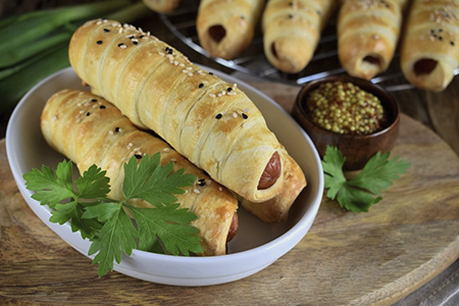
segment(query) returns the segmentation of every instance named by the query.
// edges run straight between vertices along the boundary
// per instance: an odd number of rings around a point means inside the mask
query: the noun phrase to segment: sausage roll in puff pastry
[[[147,6],[152,10],[156,12],[163,13],[169,13],[173,11],[179,4],[181,0],[143,0],[143,3]]]
[[[277,68],[288,73],[297,73],[304,69],[311,59],[320,38],[320,33],[332,12],[333,8],[336,4],[336,0],[271,0],[268,3],[263,15],[263,28],[264,52],[268,60]]]
[[[272,198],[280,193],[283,185],[283,148],[273,133],[269,130],[261,113],[250,99],[234,84],[229,84],[194,65],[182,54],[159,40],[128,25],[122,26],[116,21],[88,21],[76,31],[71,39],[69,51],[70,62],[81,79],[90,85],[95,93],[104,97],[113,103],[137,126],[151,129],[157,133],[179,152],[200,168],[206,171],[215,180],[251,202],[262,202]]]
[[[436,91],[442,90],[448,86],[454,75],[454,70],[458,68],[459,62],[459,1],[455,0],[415,0],[412,4],[407,23],[401,51],[401,68],[406,78],[414,85],[420,88]]]
[[[264,5],[264,0],[202,0],[200,4],[196,25],[199,39],[201,46],[209,52],[213,56],[229,59],[233,59],[246,49],[251,42],[254,35],[255,27]]]
[[[370,79],[379,73],[385,71],[392,60],[402,25],[402,13],[407,0],[345,0],[341,8],[338,19],[338,53],[340,61],[343,67],[350,75],[361,78]]]
[[[41,127],[43,135],[50,145],[76,163],[81,174],[93,164],[107,171],[106,174],[110,179],[111,190],[108,196],[113,199],[122,200],[122,183],[124,179],[124,170],[123,165],[133,156],[139,159],[145,154],[160,153],[162,163],[173,162],[175,170],[183,167],[186,173],[190,173],[198,177],[195,186],[186,188],[186,193],[177,195],[178,201],[181,207],[188,208],[199,217],[193,223],[200,231],[203,247],[205,251],[204,255],[220,255],[225,253],[227,239],[235,233],[237,222],[237,200],[228,190],[211,181],[209,177],[172,149],[163,141],[158,138],[139,130],[115,107],[103,99],[90,93],[76,90],[63,90],[50,97],[42,113],[41,120]],[[132,204],[144,207],[150,205],[142,200]]]

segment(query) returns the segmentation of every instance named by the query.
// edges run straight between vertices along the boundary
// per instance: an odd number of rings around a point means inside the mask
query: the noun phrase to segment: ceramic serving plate
[[[148,281],[165,284],[187,286],[197,286],[219,284],[241,279],[264,269],[295,246],[304,236],[311,226],[319,208],[323,187],[323,177],[320,159],[309,137],[287,113],[269,97],[247,84],[220,72],[206,68],[228,82],[235,83],[246,93],[262,112],[270,128],[300,165],[306,176],[308,184],[292,207],[289,219],[285,222],[277,224],[263,223],[248,213],[243,208],[239,208],[239,229],[235,238],[228,244],[228,255],[209,257],[188,257],[157,254],[136,250],[129,257],[125,255],[120,264],[114,265],[114,270],[133,277]],[[23,174],[43,164],[52,167],[65,158],[49,147],[41,135],[39,123],[40,114],[48,98],[57,91],[67,88],[82,89],[81,82],[70,67],[49,77],[38,84],[25,95],[13,112],[7,128],[6,142],[9,164],[19,189],[29,206],[44,223],[65,241],[78,251],[86,256],[91,242],[81,238],[80,234],[72,232],[69,224],[60,225],[49,222],[50,210],[31,198],[32,193],[26,189]]]

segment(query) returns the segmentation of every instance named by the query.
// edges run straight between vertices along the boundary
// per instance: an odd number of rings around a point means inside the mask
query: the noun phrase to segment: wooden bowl
[[[315,81],[306,84],[299,92],[296,98],[296,102],[292,111],[292,115],[296,119],[309,135],[312,139],[322,158],[328,145],[338,147],[345,157],[346,161],[344,167],[347,170],[356,170],[361,169],[370,158],[378,152],[389,152],[393,147],[395,141],[398,135],[399,123],[399,108],[397,102],[390,93],[366,80],[355,78],[348,76],[331,76]],[[315,124],[311,119],[306,106],[306,102],[309,94],[321,84],[327,82],[332,82],[335,81],[350,82],[364,90],[378,97],[382,104],[386,117],[381,129],[371,134],[363,135],[339,134],[325,129]]]

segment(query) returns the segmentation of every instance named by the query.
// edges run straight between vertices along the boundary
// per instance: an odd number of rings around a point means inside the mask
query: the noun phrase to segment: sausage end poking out
[[[429,58],[423,58],[419,60],[414,64],[414,73],[419,76],[420,75],[430,74],[436,67],[438,63],[437,61]]]
[[[216,42],[219,43],[226,35],[226,29],[221,25],[214,25],[208,28],[208,33],[211,38]]]
[[[238,229],[238,215],[236,212],[233,216],[230,227],[228,232],[227,241],[228,242],[232,240],[236,234]]]
[[[261,190],[266,189],[272,186],[276,182],[280,175],[281,171],[281,163],[279,153],[275,152],[267,164],[263,172],[258,184],[258,189]]]

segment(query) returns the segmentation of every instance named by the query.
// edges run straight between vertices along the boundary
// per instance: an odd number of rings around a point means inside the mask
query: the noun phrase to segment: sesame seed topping
[[[131,34],[132,35],[127,36],[128,39],[133,39],[135,36]]]
[[[201,192],[197,189],[193,189],[193,192],[197,194],[198,194]]]
[[[58,119],[58,117],[59,116],[55,115],[52,117],[52,121],[53,119],[54,121]]]
[[[132,143],[128,143],[127,147],[130,148],[134,145]]]
[[[219,113],[215,116],[216,119],[220,119],[224,116],[220,113]]]
[[[101,109],[105,109],[107,107],[104,105],[100,105],[99,109],[100,108]]]
[[[207,73],[210,75],[215,75],[211,72]]]
[[[111,129],[109,132],[110,135],[113,135],[114,133]]]
[[[248,115],[244,113],[242,113],[242,118],[244,119],[248,119]]]
[[[134,154],[135,158],[137,159],[141,159],[142,157],[142,155],[140,154]]]
[[[222,187],[218,187],[219,192],[220,191],[223,191],[223,188]]]
[[[231,92],[232,90],[232,88],[230,86],[228,89],[227,87],[227,92]]]
[[[110,30],[106,28],[104,28],[103,31],[106,32],[110,32]]]
[[[166,53],[169,54],[173,54],[173,49],[169,47],[166,47],[165,50]]]
[[[80,109],[79,114],[83,114],[84,112],[85,111],[81,110]]]
[[[199,88],[203,88],[204,86],[203,82],[202,84],[201,82],[198,86]]]
[[[455,42],[454,41],[450,41],[450,44],[451,46],[455,46]]]
[[[97,99],[93,98],[89,101],[94,103],[97,102]]]
[[[127,47],[124,43],[119,43],[117,46],[123,49]]]
[[[206,185],[206,183],[205,179],[199,179],[198,181],[198,185],[202,187]]]
[[[169,152],[170,150],[170,148],[165,148],[161,151],[165,152]]]
[[[116,127],[114,130],[115,133],[118,133],[122,131],[123,130],[119,127]]]
[[[216,95],[212,93],[208,95],[211,97],[214,98],[216,97]]]
[[[175,162],[178,161],[174,158],[171,158],[170,160],[171,162]]]
[[[237,118],[238,116],[239,115],[235,112],[233,112],[232,115],[233,118]]]
[[[134,40],[132,40],[132,42],[134,45],[138,45],[138,41]]]
[[[92,113],[88,112],[87,111],[86,116],[90,116],[91,114]]]
[[[102,40],[98,40],[96,43],[99,45],[100,45],[104,42]]]

